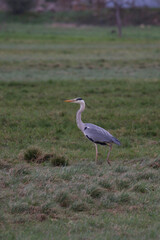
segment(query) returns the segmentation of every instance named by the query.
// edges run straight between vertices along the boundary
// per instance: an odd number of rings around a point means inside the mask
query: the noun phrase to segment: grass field
[[[89,240],[93,239],[100,240],[104,239],[121,240],[141,239],[142,240],[159,239],[160,225],[160,216],[159,212],[160,202],[160,110],[160,32],[158,27],[129,27],[124,29],[122,38],[118,39],[112,28],[94,27],[85,26],[76,28],[73,26],[63,27],[59,25],[47,25],[11,23],[1,25],[0,36],[0,122],[1,129],[0,140],[0,238],[7,240],[20,239]],[[121,147],[114,146],[110,156],[112,167],[106,164],[107,148],[99,145],[99,165],[94,164],[95,152],[94,145],[84,137],[77,127],[75,121],[75,116],[78,106],[74,104],[63,103],[65,99],[75,97],[83,97],[88,105],[82,117],[84,122],[89,122],[102,126],[108,130],[122,142]],[[40,162],[25,161],[26,154],[31,154],[33,149],[38,151]],[[64,166],[55,166],[55,157],[59,161],[64,161]],[[44,157],[50,155],[50,159]]]

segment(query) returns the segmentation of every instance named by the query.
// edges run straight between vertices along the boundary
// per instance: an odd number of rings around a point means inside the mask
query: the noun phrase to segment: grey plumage
[[[76,118],[77,125],[78,127],[88,139],[94,143],[96,148],[96,163],[97,161],[98,153],[97,144],[106,145],[108,145],[110,148],[107,157],[107,161],[110,165],[109,156],[112,149],[112,144],[114,143],[118,145],[121,145],[119,140],[117,139],[104,129],[96,125],[89,123],[83,123],[81,119],[81,113],[84,111],[85,107],[85,103],[83,99],[81,98],[74,98],[76,99],[65,100],[65,102],[69,102],[78,103],[80,104],[80,109],[77,111]]]
[[[120,142],[107,131],[104,129],[96,125],[89,123],[84,123],[85,125],[84,132],[85,136],[95,143],[97,143],[103,145],[107,145],[107,143],[114,143],[118,145],[120,145]]]

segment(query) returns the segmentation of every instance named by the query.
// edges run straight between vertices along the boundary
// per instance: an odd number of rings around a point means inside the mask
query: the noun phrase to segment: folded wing
[[[96,125],[89,123],[85,123],[84,133],[86,137],[90,140],[95,143],[100,143],[98,144],[106,145],[108,143],[114,143],[118,145],[120,145],[120,144],[119,140],[118,140],[112,136],[109,132],[102,128]]]

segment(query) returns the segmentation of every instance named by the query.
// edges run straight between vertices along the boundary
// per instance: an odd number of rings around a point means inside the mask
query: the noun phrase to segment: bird
[[[109,147],[109,150],[107,156],[107,161],[110,166],[111,164],[109,160],[110,153],[112,149],[112,145],[113,143],[119,145],[121,145],[120,141],[113,136],[106,130],[103,128],[91,123],[83,123],[81,119],[81,114],[85,109],[85,102],[81,97],[77,97],[77,98],[66,100],[65,101],[65,102],[76,103],[80,104],[80,107],[76,115],[76,122],[78,127],[86,137],[87,138],[92,142],[95,144],[96,153],[96,157],[95,160],[97,164],[98,154],[98,149],[97,144],[110,146]]]

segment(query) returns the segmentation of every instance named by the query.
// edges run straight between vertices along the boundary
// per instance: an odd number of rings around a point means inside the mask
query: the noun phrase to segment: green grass
[[[0,126],[1,130],[0,139],[0,185],[1,189],[0,198],[0,239],[97,239],[128,239],[159,239],[160,221],[158,212],[160,189],[159,185],[160,153],[160,111],[160,76],[159,69],[160,35],[158,27],[143,28],[131,27],[124,29],[123,39],[118,39],[116,35],[112,34],[110,28],[91,27],[67,28],[54,27],[49,25],[2,24],[0,34]],[[105,128],[121,141],[121,147],[114,146],[110,156],[112,167],[106,164],[107,148],[99,145],[99,164],[94,164],[95,152],[94,145],[84,137],[77,127],[75,121],[75,115],[78,108],[76,104],[64,103],[64,99],[79,97],[84,98],[88,105],[82,117],[84,122],[92,122]],[[43,158],[40,163],[32,161],[36,151],[39,157]],[[65,166],[55,166],[55,158],[58,162],[63,161]]]

